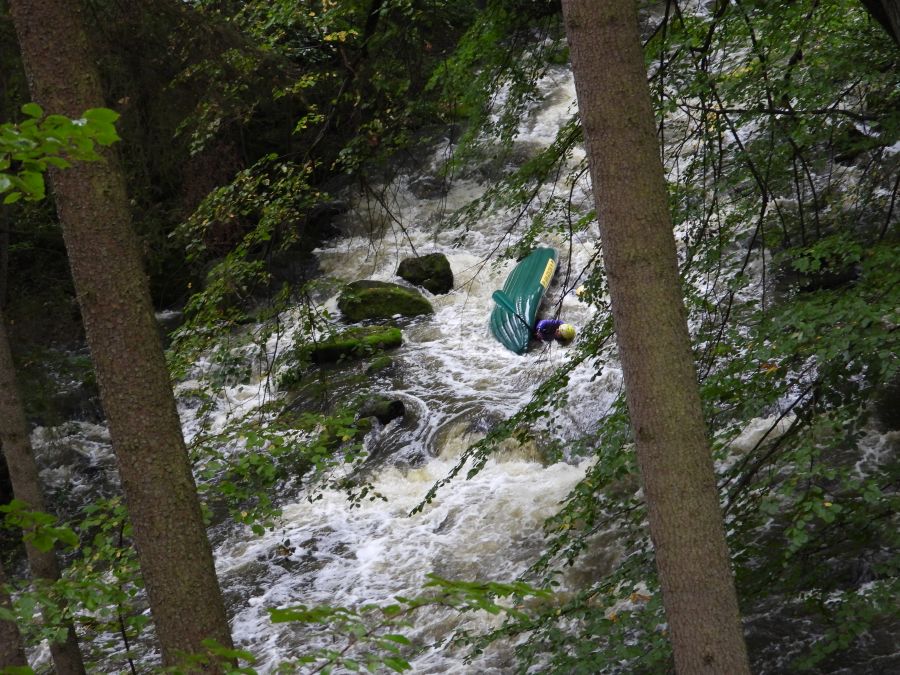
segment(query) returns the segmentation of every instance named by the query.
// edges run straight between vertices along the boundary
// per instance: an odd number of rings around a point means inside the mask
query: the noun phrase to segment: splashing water
[[[402,400],[411,414],[379,431],[392,459],[370,478],[376,491],[385,498],[351,508],[343,491],[326,490],[317,501],[300,500],[285,507],[279,529],[260,537],[231,537],[216,550],[218,569],[232,606],[234,639],[256,655],[263,670],[302,652],[312,634],[270,624],[267,608],[323,604],[353,607],[392,603],[395,596],[416,596],[430,573],[449,579],[514,581],[541,553],[543,521],[558,510],[561,501],[584,474],[587,462],[542,465],[535,447],[520,447],[495,457],[471,480],[458,479],[440,491],[435,501],[415,516],[408,515],[421,501],[432,485],[450,472],[462,452],[491,425],[527,403],[536,386],[566,360],[567,350],[554,344],[517,357],[490,336],[486,320],[492,308],[491,293],[501,287],[514,262],[493,260],[506,235],[512,214],[492,215],[467,228],[448,225],[448,215],[480,195],[486,187],[471,179],[454,180],[445,196],[417,200],[408,189],[411,175],[390,186],[390,213],[361,197],[339,223],[346,234],[316,252],[324,274],[348,281],[364,278],[393,281],[399,261],[414,254],[445,253],[454,272],[455,288],[448,295],[428,296],[436,311],[432,317],[416,320],[404,327],[404,345],[394,353],[394,374],[377,382],[383,393]],[[573,111],[574,91],[570,74],[560,71],[543,82],[545,101],[523,127],[517,143],[525,147],[548,144]],[[569,378],[569,416],[584,426],[596,421],[609,407],[621,384],[615,369],[592,382],[593,370],[581,365]],[[570,244],[560,234],[539,243],[556,247],[561,255],[560,268],[582,269],[595,254],[596,232],[587,232]],[[593,312],[557,279],[544,303],[545,312],[556,302],[565,321],[584,326]],[[413,635],[426,643],[442,640],[459,618],[442,611],[415,617]],[[462,655],[429,649],[412,663],[418,672],[463,671]],[[489,672],[510,657],[494,651],[479,663],[479,672]],[[466,618],[487,627],[496,625],[497,618],[486,615]],[[578,184],[572,193],[586,201],[590,190]],[[369,234],[378,223],[388,223],[375,238]],[[538,199],[549,198],[556,186],[548,186]],[[325,304],[335,311],[335,297]]]
[[[562,190],[589,211],[590,190],[586,183],[543,187],[528,214],[497,213],[465,226],[452,223],[450,215],[486,191],[487,182],[464,177],[449,182],[447,194],[417,200],[409,186],[418,176],[408,175],[383,188],[391,198],[375,205],[360,195],[338,223],[344,234],[316,252],[323,274],[346,281],[358,279],[396,280],[396,268],[403,257],[438,252],[446,254],[455,277],[455,288],[445,295],[429,296],[436,314],[409,322],[403,328],[403,346],[391,353],[395,364],[390,376],[376,377],[374,389],[404,402],[408,415],[370,433],[367,443],[377,442],[387,457],[368,478],[381,498],[351,506],[344,491],[326,488],[311,502],[304,493],[285,505],[277,528],[258,537],[242,526],[218,533],[215,558],[237,645],[257,656],[255,667],[264,673],[322,643],[323,636],[290,624],[272,625],[267,609],[304,604],[356,607],[370,603],[390,604],[396,596],[417,596],[430,573],[449,579],[512,582],[540,556],[543,524],[584,474],[590,462],[574,460],[546,465],[534,444],[508,448],[492,457],[480,473],[468,480],[461,477],[439,491],[435,500],[416,515],[409,515],[435,483],[449,474],[464,451],[494,425],[528,402],[537,385],[567,360],[568,349],[557,345],[535,347],[524,356],[514,355],[493,339],[488,328],[492,292],[500,287],[516,262],[497,258],[545,201]],[[86,501],[115,491],[114,460],[104,428],[76,422],[55,435],[39,428],[32,439],[45,464],[59,465],[59,447],[70,446],[94,471],[109,474],[102,482],[56,469],[45,474],[51,483]],[[545,236],[538,244],[558,248],[561,264],[541,310],[546,317],[558,312],[566,321],[583,327],[595,311],[576,297],[573,278],[564,279],[567,267],[576,275],[596,257],[597,231],[589,230],[568,238],[562,232]],[[262,365],[250,382],[222,388],[213,415],[201,418],[189,392],[197,382],[182,382],[177,389],[185,436],[190,441],[205,427],[222,428],[229,418],[251,412],[271,396],[269,374]],[[589,365],[580,365],[570,374],[562,435],[583,433],[605,414],[621,387],[620,373],[607,367],[599,378]],[[522,156],[549,144],[574,111],[574,86],[569,72],[560,68],[541,82],[543,97],[521,128],[517,143]],[[440,643],[462,619],[456,612],[431,610],[418,612],[408,635],[423,644]],[[417,672],[469,672],[477,666],[463,663],[463,653],[427,648],[412,663]],[[484,673],[511,667],[510,646],[499,645],[480,658],[476,669]],[[484,612],[465,615],[466,627],[495,628],[499,619]],[[290,316],[285,331],[266,345],[271,354],[291,341]],[[324,306],[336,315],[336,296],[327,299]],[[437,167],[444,151],[435,152],[433,167]],[[584,158],[579,149],[571,162]],[[199,363],[198,374],[210,364]]]

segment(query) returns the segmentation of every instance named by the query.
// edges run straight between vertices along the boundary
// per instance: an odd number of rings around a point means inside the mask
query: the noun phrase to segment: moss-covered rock
[[[404,259],[400,264],[397,271],[397,275],[413,284],[421,286],[435,294],[446,293],[453,289],[454,279],[449,262],[443,253],[434,253],[423,256]]]
[[[357,416],[360,420],[373,417],[377,419],[381,424],[385,425],[395,419],[404,417],[405,413],[405,406],[403,402],[396,399],[391,399],[380,395],[376,395],[362,402]]]
[[[372,375],[385,372],[393,367],[394,363],[393,358],[387,355],[382,355],[373,359],[367,367],[365,372],[369,375]]]
[[[408,317],[434,313],[430,303],[418,291],[393,283],[369,280],[361,280],[349,284],[341,294],[338,300],[338,306],[346,320],[353,322],[369,319],[385,319],[398,315]]]
[[[322,341],[308,346],[310,361],[317,364],[336,362],[342,359],[357,359],[366,357],[378,351],[399,347],[402,343],[402,337],[400,329],[394,326],[361,326],[351,328]]]

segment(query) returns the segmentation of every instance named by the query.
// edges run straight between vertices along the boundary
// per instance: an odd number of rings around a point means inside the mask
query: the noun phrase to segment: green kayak
[[[504,285],[502,293],[495,294],[496,305],[491,313],[490,324],[493,335],[506,347],[517,354],[525,352],[532,334],[538,308],[556,269],[557,252],[551,248],[538,248],[518,263],[509,275]]]

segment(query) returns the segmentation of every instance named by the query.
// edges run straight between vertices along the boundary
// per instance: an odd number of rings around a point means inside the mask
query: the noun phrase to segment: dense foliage
[[[647,21],[647,59],[658,110],[675,224],[685,241],[682,264],[698,362],[744,614],[760,625],[816,625],[807,642],[790,630],[757,641],[751,632],[750,649],[756,662],[796,668],[823,668],[888,648],[898,620],[890,599],[896,592],[896,438],[878,434],[896,428],[896,417],[872,414],[896,406],[898,290],[896,197],[898,190],[897,50],[856,3],[717,3],[710,15],[669,1],[662,15]],[[527,664],[550,660],[559,672],[655,669],[667,664],[662,608],[652,578],[654,574],[640,500],[622,489],[622,481],[636,472],[622,411],[593,438],[583,440],[599,460],[559,515],[548,523],[549,550],[535,570],[546,583],[611,527],[627,552],[617,569],[557,612],[510,628],[530,635],[520,651]],[[527,194],[542,160],[533,160],[496,194]],[[602,270],[593,270],[590,288],[602,299]],[[761,431],[749,442],[739,435],[750,425]],[[552,203],[545,208],[548,222],[559,222]],[[588,350],[584,358],[604,360],[603,351]],[[571,134],[564,128],[556,141],[564,148]],[[547,160],[558,161],[559,149],[550,148]]]

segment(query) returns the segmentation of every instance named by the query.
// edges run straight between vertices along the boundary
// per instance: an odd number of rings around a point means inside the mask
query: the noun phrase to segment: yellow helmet
[[[573,340],[576,334],[576,330],[574,326],[570,324],[562,324],[557,330],[557,337],[567,342]]]

